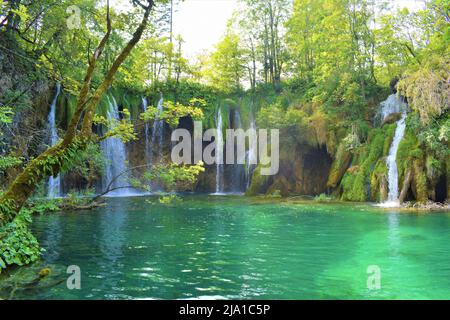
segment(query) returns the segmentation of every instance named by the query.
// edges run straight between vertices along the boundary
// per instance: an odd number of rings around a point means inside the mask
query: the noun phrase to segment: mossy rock
[[[253,175],[252,182],[249,188],[246,193],[247,196],[254,196],[264,194],[266,193],[267,189],[271,182],[273,178],[274,177],[270,176],[261,175],[261,166],[259,165],[255,170]]]
[[[334,160],[330,171],[327,183],[327,188],[336,188],[341,181],[347,169],[350,164],[352,157],[351,153],[348,151],[342,142],[339,146]]]
[[[266,195],[272,195],[276,194],[280,195],[284,197],[288,196],[290,192],[289,187],[289,183],[285,177],[284,176],[280,176],[276,178],[275,179],[274,183],[270,186],[266,193]]]
[[[341,183],[343,191],[341,199],[347,201],[353,201],[364,202],[370,200],[374,200],[381,197],[380,186],[381,179],[375,178],[372,176],[375,171],[385,171],[381,164],[380,160],[387,154],[388,150],[386,146],[390,144],[392,139],[394,126],[385,126],[384,128],[374,129],[369,132],[368,137],[368,141],[354,152],[354,163],[347,171]],[[376,190],[372,190],[374,186]]]
[[[384,126],[386,124],[391,124],[395,123],[402,118],[402,113],[390,113],[383,121],[383,122],[381,126]]]
[[[388,189],[387,183],[388,169],[386,163],[386,158],[384,157],[379,159],[371,176],[371,200],[379,202],[383,202],[387,199]]]
[[[420,146],[420,144],[415,134],[408,130],[407,130],[404,137],[401,142],[400,142],[396,160],[397,164],[399,177],[399,181],[403,181],[405,175],[407,170],[412,167],[414,159],[423,159],[423,152]]]
[[[413,163],[413,180],[412,178],[413,191],[417,202],[422,203],[424,203],[428,201],[428,195],[427,180],[423,161],[419,160],[414,160]]]

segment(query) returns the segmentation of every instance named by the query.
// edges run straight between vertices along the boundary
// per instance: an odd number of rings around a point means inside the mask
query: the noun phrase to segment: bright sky
[[[237,0],[186,0],[176,6],[176,11],[174,15],[174,33],[181,34],[185,42],[184,47],[188,57],[191,58],[202,51],[211,49],[220,39],[226,30],[227,22],[232,16],[233,12],[238,7]]]
[[[186,0],[182,1],[174,1],[177,3],[174,14],[174,32],[181,35],[185,41],[184,46],[185,55],[189,58],[194,58],[196,54],[200,53],[205,50],[211,50],[220,39],[226,30],[227,21],[231,18],[233,11],[239,8],[238,0]],[[398,8],[407,7],[413,11],[423,5],[423,0],[392,0]],[[110,0],[112,5],[117,8],[124,7],[124,4],[131,2],[127,0]]]
[[[411,10],[416,10],[422,8],[424,4],[424,1],[422,0],[393,0],[393,1],[396,5],[398,8],[402,8],[406,7],[410,9]]]

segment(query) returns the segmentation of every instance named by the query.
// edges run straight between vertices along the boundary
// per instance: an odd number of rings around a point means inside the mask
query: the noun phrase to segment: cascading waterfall
[[[56,93],[53,100],[51,104],[50,111],[48,117],[48,124],[50,135],[50,142],[52,146],[56,144],[59,139],[57,131],[56,122],[56,108],[57,100],[60,94],[61,86],[58,82],[56,85]],[[54,198],[60,196],[60,186],[61,182],[60,175],[56,177],[51,176],[48,181],[48,198]]]
[[[159,120],[160,117],[163,112],[163,107],[164,99],[162,95],[161,93],[161,97],[158,103],[157,108],[157,114],[154,122],[152,135],[151,148],[152,148],[151,155],[150,159],[153,159],[154,151],[156,146],[156,153],[158,156],[158,161],[162,161],[163,157],[164,124],[164,120]]]
[[[256,166],[255,164],[257,161],[257,142],[256,140],[249,144],[249,149],[247,153],[246,166],[246,188],[247,190],[250,186],[253,173]],[[256,132],[256,123],[254,115],[253,110],[251,110],[250,115],[250,129],[255,132]]]
[[[387,158],[388,176],[388,185],[389,189],[388,200],[385,205],[391,204],[392,205],[399,205],[398,176],[398,171],[396,161],[396,157],[400,142],[403,138],[405,132],[406,124],[406,111],[402,115],[401,119],[397,122],[397,126],[391,147],[390,146],[389,154]]]
[[[389,190],[387,202],[383,203],[382,206],[387,207],[395,207],[400,205],[399,201],[398,174],[398,170],[396,160],[397,153],[401,140],[403,139],[406,127],[407,105],[394,94],[390,96],[385,102],[381,103],[383,120],[392,113],[402,113],[401,119],[397,121],[397,125],[393,139],[386,162],[388,170],[388,184]]]
[[[391,94],[386,100],[380,103],[380,111],[381,119],[383,120],[387,118],[390,114],[397,113],[401,113],[406,112],[407,108],[407,104],[400,100],[396,94]]]
[[[151,146],[149,134],[150,134],[150,128],[148,123],[147,121],[144,125],[145,143],[145,151],[147,162],[150,158],[151,160],[151,150],[152,152]],[[148,102],[147,98],[143,97],[142,100],[143,111],[146,112],[148,107]]]
[[[118,138],[109,138],[102,141],[101,145],[103,153],[108,162],[105,169],[105,174],[103,178],[103,189],[109,188],[112,192],[108,195],[121,196],[126,196],[131,194],[130,189],[126,187],[129,186],[128,179],[128,168],[126,163],[127,157],[125,144]],[[107,96],[108,104],[107,118],[109,122],[114,121],[120,121],[118,106],[114,97]]]
[[[232,170],[232,176],[231,191],[235,193],[240,193],[244,191],[246,186],[245,181],[245,166],[242,164],[237,163],[233,165]],[[234,112],[234,118],[233,125],[234,129],[241,129],[243,128],[242,123],[240,111],[241,110],[237,109]],[[237,147],[235,147],[235,154],[237,154]]]
[[[217,111],[216,120],[216,127],[217,131],[216,142],[216,194],[220,194],[223,193],[224,186],[223,171],[223,160],[224,152],[223,154],[224,144],[223,129],[222,112],[220,106]]]

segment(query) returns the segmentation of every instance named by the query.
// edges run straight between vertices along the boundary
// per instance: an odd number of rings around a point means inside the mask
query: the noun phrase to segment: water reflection
[[[397,256],[399,253],[400,248],[401,244],[400,231],[400,220],[399,213],[397,212],[392,212],[387,215],[388,221],[388,226],[389,242],[390,252],[393,256]]]
[[[128,215],[127,211],[129,202],[125,199],[121,201],[121,206],[114,205],[114,210],[107,210],[103,214],[99,226],[98,238],[100,255],[94,257],[97,266],[96,271],[92,276],[97,279],[95,288],[91,291],[98,292],[104,292],[121,291],[123,277],[124,261],[124,248],[126,244],[127,227]]]
[[[441,214],[419,216],[407,214],[385,213],[376,208],[346,205],[290,204],[275,202],[260,202],[240,197],[217,197],[187,196],[180,205],[170,206],[147,202],[148,198],[128,199],[108,199],[109,206],[83,214],[77,212],[41,217],[35,221],[34,229],[47,252],[44,259],[63,265],[80,263],[83,276],[81,291],[71,292],[51,288],[44,294],[38,294],[29,297],[76,298],[143,299],[147,298],[176,299],[216,297],[258,299],[345,298],[357,299],[427,297],[450,298],[450,253],[447,248],[450,238],[448,231],[450,216]],[[367,265],[378,264],[382,269],[382,291],[376,294],[368,293],[366,285]]]
[[[62,232],[63,232],[61,223],[62,215],[53,215],[48,218],[48,223],[43,233],[41,243],[45,247],[45,251],[43,257],[48,264],[52,264],[56,262],[60,256],[60,247],[62,242]]]

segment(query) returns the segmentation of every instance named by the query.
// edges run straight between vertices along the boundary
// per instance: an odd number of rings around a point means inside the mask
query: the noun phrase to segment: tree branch
[[[66,134],[64,138],[64,144],[68,144],[72,141],[76,134],[77,127],[81,117],[83,111],[86,105],[90,100],[88,99],[88,95],[92,78],[98,61],[103,51],[110,36],[112,31],[110,15],[110,11],[109,0],[107,0],[107,14],[106,18],[107,26],[107,31],[94,52],[91,59],[90,58],[88,62],[89,64],[82,87],[78,96],[76,109],[67,130]]]
[[[126,46],[116,58],[106,75],[102,83],[97,89],[94,93],[93,97],[91,101],[87,107],[86,114],[84,117],[82,127],[82,133],[85,135],[90,135],[92,132],[92,124],[94,112],[97,105],[103,95],[112,83],[114,75],[122,64],[131,51],[140,40],[144,31],[147,26],[149,16],[152,8],[154,4],[153,0],[148,0],[149,4],[145,9],[144,16],[140,24],[134,33],[132,37]]]

